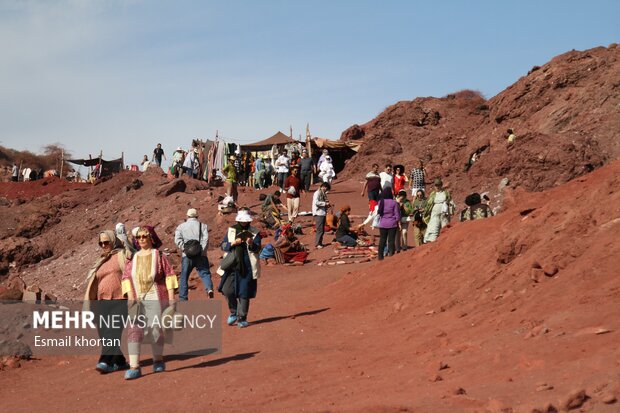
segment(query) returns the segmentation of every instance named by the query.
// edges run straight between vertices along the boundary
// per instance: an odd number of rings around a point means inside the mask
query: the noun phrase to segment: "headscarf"
[[[385,199],[393,199],[393,195],[392,188],[388,187],[382,189],[378,210],[378,215],[383,216],[384,212]]]
[[[155,231],[155,227],[148,225],[144,225],[146,226],[141,226],[140,229],[146,229],[149,233],[151,238],[152,244],[152,248],[155,249],[159,249],[163,244],[162,242]],[[138,249],[140,249],[139,246]]]
[[[87,279],[94,275],[103,264],[108,261],[110,257],[125,249],[125,246],[122,241],[116,235],[114,231],[108,230],[104,230],[98,234],[98,240],[100,240],[102,234],[104,234],[108,237],[110,241],[113,249],[109,252],[103,252],[95,263],[88,272]]]

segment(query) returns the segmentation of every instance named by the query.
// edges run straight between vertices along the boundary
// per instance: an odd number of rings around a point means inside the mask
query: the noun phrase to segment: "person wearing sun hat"
[[[251,299],[256,298],[257,288],[257,280],[260,275],[260,265],[258,254],[261,249],[261,237],[258,229],[250,225],[253,219],[249,209],[243,208],[238,211],[235,219],[236,224],[228,228],[228,231],[221,244],[222,250],[229,254],[235,254],[236,259],[232,267],[223,272],[218,291],[222,293],[227,299],[230,314],[227,320],[227,325],[237,324],[240,329],[248,326],[247,317]],[[221,268],[218,272],[222,274]]]

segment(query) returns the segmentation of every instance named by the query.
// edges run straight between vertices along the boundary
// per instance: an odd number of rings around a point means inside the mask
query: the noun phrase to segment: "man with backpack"
[[[208,234],[208,229],[207,225],[199,221],[196,209],[190,208],[187,212],[187,220],[176,228],[175,233],[175,243],[182,252],[182,267],[179,286],[179,301],[188,301],[188,281],[191,271],[195,268],[202,280],[209,298],[213,298],[213,285],[207,256]]]

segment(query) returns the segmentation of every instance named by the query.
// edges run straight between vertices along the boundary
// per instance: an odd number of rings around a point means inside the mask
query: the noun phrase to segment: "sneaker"
[[[231,326],[237,322],[237,316],[235,315],[230,315],[227,320],[227,324],[230,326]]]
[[[126,371],[124,376],[125,380],[131,380],[136,379],[141,377],[141,370],[138,366],[138,368],[130,368],[130,369]]]
[[[159,362],[154,362],[153,367],[153,372],[156,373],[164,372],[166,368],[165,367],[165,362],[161,361],[157,361]]]
[[[210,299],[213,299],[214,297],[214,291],[212,290],[208,290],[207,294]]]
[[[238,325],[239,328],[244,328],[248,326],[250,324],[245,320],[241,320],[243,321],[238,321],[237,325]]]
[[[322,249],[323,247],[323,245],[317,245],[316,248],[318,249]]]
[[[115,371],[112,366],[111,366],[104,362],[98,362],[96,366],[96,370],[102,374],[106,374]]]

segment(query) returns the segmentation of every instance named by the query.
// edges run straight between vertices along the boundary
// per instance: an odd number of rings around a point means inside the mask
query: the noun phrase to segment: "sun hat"
[[[244,209],[240,210],[239,210],[236,216],[235,221],[240,222],[252,222],[253,220],[248,210],[242,210]]]
[[[187,217],[192,218],[196,218],[198,216],[197,211],[195,208],[189,208],[187,212]]]
[[[443,183],[441,179],[442,178],[436,178],[434,181],[434,185],[443,185]]]

